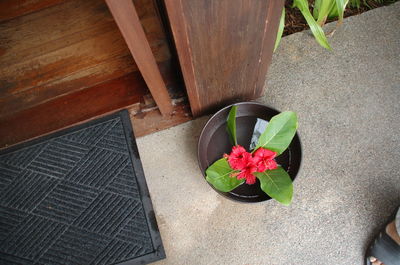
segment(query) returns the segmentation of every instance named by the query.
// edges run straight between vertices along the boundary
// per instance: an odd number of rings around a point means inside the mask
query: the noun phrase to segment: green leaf
[[[206,180],[211,184],[218,190],[224,192],[228,192],[234,189],[240,185],[246,180],[239,180],[235,177],[231,177],[230,174],[237,172],[230,167],[226,158],[222,158],[213,163],[206,171]]]
[[[279,114],[273,117],[269,122],[264,132],[260,136],[255,150],[261,147],[274,151],[278,153],[278,155],[284,152],[287,148],[291,142],[295,134],[298,125],[296,113],[290,111],[286,111]]]
[[[324,25],[328,16],[334,7],[335,3],[335,0],[318,0],[320,1],[317,0],[313,12],[314,18],[317,19],[317,23],[321,26]]]
[[[289,205],[291,203],[293,194],[293,186],[291,178],[288,174],[282,167],[278,167],[277,169],[273,170],[267,170],[264,172],[258,173],[260,172],[254,173],[260,181],[261,185],[261,189],[272,198],[285,205]]]
[[[276,51],[277,47],[278,47],[282,37],[284,29],[285,23],[285,8],[283,8],[281,16],[278,30],[277,35],[277,37],[275,43],[274,52]]]
[[[358,9],[360,8],[360,3],[361,5],[360,0],[350,0],[349,2],[350,6],[354,8],[354,7]]]
[[[331,50],[331,48],[327,40],[324,32],[321,27],[314,19],[309,9],[307,0],[294,0],[294,1],[293,5],[298,8],[306,20],[316,40],[320,45],[329,50]]]
[[[318,17],[319,11],[321,8],[322,0],[315,0],[314,5],[313,11],[313,15],[314,19],[317,19]]]
[[[227,121],[227,130],[229,134],[230,140],[232,145],[237,145],[236,128],[236,118],[237,106],[232,106],[229,113]]]
[[[330,16],[332,16],[332,15],[336,17],[337,16],[339,17],[338,24],[341,24],[343,20],[344,16],[344,11],[346,7],[347,3],[348,5],[348,0],[335,0],[336,4],[335,12],[331,12]]]

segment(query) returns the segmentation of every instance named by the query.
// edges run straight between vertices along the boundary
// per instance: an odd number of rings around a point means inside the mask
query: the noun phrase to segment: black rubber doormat
[[[0,151],[0,264],[49,264],[53,265],[62,264],[68,265],[81,264],[143,264],[165,258],[164,251],[150,199],[128,113],[126,110],[115,114],[46,136],[24,144]]]

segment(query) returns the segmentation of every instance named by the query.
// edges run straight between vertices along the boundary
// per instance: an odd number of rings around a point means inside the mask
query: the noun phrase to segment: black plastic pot
[[[206,169],[217,160],[222,158],[223,154],[229,154],[232,148],[226,128],[226,121],[232,104],[220,110],[210,118],[204,127],[201,133],[198,144],[198,159],[199,165],[204,177]],[[256,102],[243,102],[234,104],[237,106],[237,116],[236,123],[238,144],[250,151],[250,144],[258,139],[260,133],[271,118],[279,113],[278,111]],[[276,158],[277,163],[281,165],[288,173],[293,181],[299,171],[302,155],[301,143],[297,132],[291,143],[286,151]],[[244,202],[259,202],[272,199],[261,190],[258,178],[256,184],[250,185],[245,183],[228,193],[215,190],[219,193],[232,200]]]

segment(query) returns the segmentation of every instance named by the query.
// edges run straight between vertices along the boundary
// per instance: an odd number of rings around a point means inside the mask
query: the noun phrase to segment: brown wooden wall
[[[164,0],[175,42],[193,115],[197,116],[232,102],[257,98],[262,94],[267,69],[270,62],[284,0],[232,0],[226,1],[186,0]]]

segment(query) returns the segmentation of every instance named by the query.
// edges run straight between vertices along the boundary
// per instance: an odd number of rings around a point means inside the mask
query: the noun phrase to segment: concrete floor
[[[272,201],[255,204],[240,204],[225,199],[212,190],[202,177],[197,165],[196,146],[200,132],[208,117],[204,117],[185,124],[137,139],[147,180],[167,256],[165,260],[155,264],[333,264],[363,264],[363,256],[367,244],[400,202],[400,57],[400,2],[393,5],[373,10],[347,19],[330,40],[334,52],[329,52],[318,46],[308,32],[298,33],[284,38],[270,68],[266,93],[259,101],[278,109],[297,111],[299,118],[299,132],[302,140],[304,153],[302,169],[295,183],[295,193],[292,205],[287,207]]]

